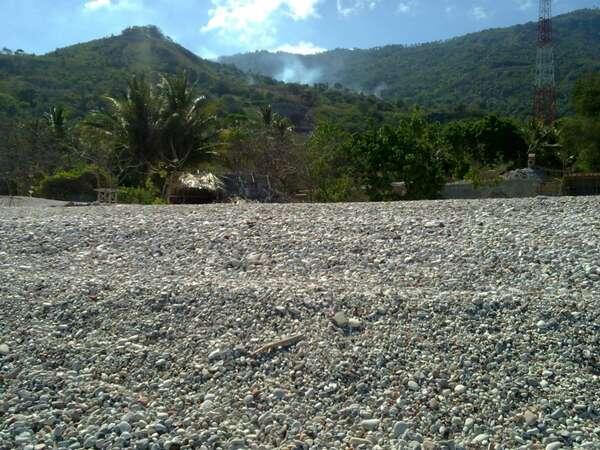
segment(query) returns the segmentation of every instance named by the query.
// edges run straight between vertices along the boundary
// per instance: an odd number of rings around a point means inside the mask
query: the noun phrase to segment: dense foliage
[[[232,67],[204,60],[164,36],[155,26],[127,28],[122,34],[65,48],[40,56],[26,54],[0,53],[0,117],[38,117],[55,105],[63,105],[72,117],[82,118],[91,110],[103,108],[105,96],[116,97],[124,94],[131,74],[155,74],[151,81],[158,82],[158,74],[175,75],[185,71],[198,87],[213,103],[215,110],[219,115],[234,119],[253,114],[256,109],[271,105],[274,111],[290,119],[298,131],[309,132],[317,120],[335,118],[354,130],[362,128],[362,114],[370,114],[382,121],[387,120],[397,111],[397,107],[374,97],[344,91],[281,83],[262,76],[250,76]]]
[[[69,170],[60,170],[53,174],[43,177],[40,182],[34,189],[34,194],[43,198],[79,202],[88,202],[96,200],[96,192],[93,190],[105,182],[105,176],[99,168],[92,166],[79,166]]]
[[[306,159],[303,142],[305,137],[294,132],[291,122],[286,118],[273,111],[271,107],[267,106],[261,110],[254,117],[242,122],[237,122],[222,130],[221,135],[221,146],[218,161],[222,167],[240,173],[256,173],[269,177],[269,182],[277,194],[277,198],[282,200],[287,199],[288,195],[305,187],[307,178]]]
[[[0,120],[0,194],[28,194],[41,177],[55,170],[68,163],[67,150],[62,139],[55,134],[47,120],[42,118],[23,120]]]
[[[514,120],[498,117],[493,114],[479,119],[462,120],[449,123],[444,129],[443,133],[445,141],[449,144],[448,158],[445,165],[454,179],[463,179],[473,166],[481,167],[499,165],[505,165],[510,168],[523,167],[527,164],[527,144],[520,128]]]
[[[560,137],[564,149],[569,151],[568,162],[573,164],[576,170],[590,172],[600,172],[600,71],[586,76],[577,82],[573,96],[573,101],[576,115],[562,120],[560,126],[561,133]]]
[[[288,80],[343,86],[356,91],[373,94],[408,105],[418,105],[430,110],[444,112],[441,116],[455,118],[484,111],[523,118],[530,115],[534,73],[536,22],[502,29],[492,29],[445,41],[411,46],[393,45],[365,50],[350,50],[338,49],[315,55],[304,56],[281,53],[258,52],[221,58],[222,62],[231,64],[245,71]],[[586,73],[600,70],[600,9],[584,9],[557,17],[553,20],[560,114],[572,112],[569,97],[576,80]]]
[[[165,203],[181,174],[205,169],[217,174],[265,177],[274,194],[270,199],[286,201],[300,191],[314,201],[349,201],[436,198],[444,181],[467,179],[479,184],[499,177],[504,171],[526,166],[528,153],[535,153],[539,165],[559,171],[600,171],[600,75],[592,71],[575,82],[571,100],[573,114],[560,119],[555,126],[482,111],[473,114],[459,105],[453,115],[416,108],[407,111],[404,106],[353,93],[340,86],[284,84],[256,76],[252,83],[238,70],[201,60],[164,37],[155,27],[127,29],[122,35],[58,51],[42,57],[5,51],[0,57],[0,72],[9,73],[0,80],[0,194],[34,194],[58,199],[90,200],[96,187],[118,187],[122,202]],[[88,86],[86,77],[94,75],[96,84]],[[60,77],[69,75],[70,88]]]
[[[161,192],[165,198],[174,176],[186,168],[210,159],[212,152],[211,148],[216,136],[214,116],[207,112],[205,97],[197,95],[186,73],[176,76],[161,77],[160,82],[154,86],[143,78],[135,76],[130,80],[126,96],[121,99],[108,97],[109,106],[106,111],[97,112],[84,122],[84,126],[100,133],[109,147],[106,151],[114,162],[110,167],[118,167],[119,171],[111,173],[116,181],[121,181],[121,177],[126,177],[130,181],[139,183],[151,176],[156,176],[163,180]]]

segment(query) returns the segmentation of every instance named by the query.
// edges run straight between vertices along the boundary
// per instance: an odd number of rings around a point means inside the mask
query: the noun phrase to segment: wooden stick
[[[306,337],[302,334],[299,334],[283,338],[279,340],[269,343],[261,347],[251,354],[251,356],[256,356],[260,354],[269,352],[274,349],[281,348],[286,348],[296,344]]]

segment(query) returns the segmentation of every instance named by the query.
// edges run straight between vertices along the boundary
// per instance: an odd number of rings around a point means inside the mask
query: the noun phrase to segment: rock
[[[157,433],[162,434],[163,434],[167,432],[167,428],[162,424],[161,423],[157,423],[153,425],[153,427]]]
[[[199,408],[200,411],[209,411],[213,409],[214,405],[213,401],[209,399],[203,401]]]
[[[523,415],[525,423],[529,426],[532,426],[536,424],[538,420],[538,415],[529,410],[527,410]]]
[[[409,427],[409,424],[405,422],[401,421],[398,421],[394,423],[393,428],[393,433],[396,438],[399,438],[403,436],[406,431]]]
[[[131,431],[131,427],[129,423],[125,421],[123,421],[119,423],[118,427],[121,433]]]
[[[340,328],[344,328],[348,325],[349,321],[346,315],[343,311],[339,311],[334,315],[333,320],[336,326]]]
[[[455,386],[454,391],[456,394],[460,395],[466,392],[467,388],[463,385],[461,384],[459,384]]]
[[[407,384],[407,385],[410,390],[417,391],[420,389],[419,385],[413,380],[409,380]]]
[[[175,440],[166,441],[164,445],[164,449],[167,450],[180,450],[181,448],[181,442],[175,439]]]
[[[433,441],[429,440],[430,439],[425,439],[421,445],[422,450],[437,450],[439,449],[439,445]]]
[[[224,353],[221,349],[217,349],[213,351],[208,355],[208,360],[210,361],[214,361],[219,360],[223,358]]]
[[[562,448],[563,447],[561,442],[553,442],[546,445],[545,450],[558,450]]]
[[[144,438],[144,439],[137,440],[135,443],[135,450],[147,450],[149,447],[149,440]]]
[[[426,221],[423,226],[426,228],[441,228],[445,226],[445,225],[443,222],[439,221]]]
[[[362,321],[356,318],[350,318],[348,321],[348,326],[353,329],[360,329],[364,326],[363,325]]]
[[[0,343],[11,347],[0,359],[0,449],[76,448],[165,450],[165,444],[186,449],[227,449],[233,444],[258,450],[279,447],[300,450],[350,447],[350,441],[368,449],[523,449],[561,443],[564,448],[596,449],[600,436],[596,371],[600,285],[590,275],[600,264],[600,241],[593,231],[600,208],[600,197],[586,197],[440,201],[364,204],[228,204],[193,206],[118,206],[74,208],[0,208]],[[294,336],[304,337],[293,345],[255,353],[259,349]],[[424,222],[443,222],[445,227],[424,228]],[[524,416],[527,409],[537,418],[527,424]],[[341,328],[333,319],[335,312],[342,312]],[[477,444],[470,443],[483,433],[490,437]],[[237,260],[235,267],[226,268],[228,259]]]
[[[227,446],[229,450],[242,450],[247,449],[246,443],[245,439],[239,438],[233,438],[228,442]]]
[[[490,437],[490,435],[485,433],[482,433],[473,438],[471,442],[472,445],[476,445],[488,441]]]
[[[269,424],[273,421],[273,414],[269,411],[268,411],[264,413],[258,418],[258,422],[260,426],[265,426]]]
[[[22,432],[15,437],[15,441],[17,444],[22,446],[30,442],[32,438],[31,433],[27,432]]]
[[[356,437],[352,437],[350,440],[350,445],[353,449],[366,448],[370,448],[373,446],[372,442],[366,439],[364,439]]]
[[[378,429],[380,424],[380,420],[378,419],[366,419],[360,422],[360,427],[366,430],[374,431]]]
[[[264,261],[265,257],[262,255],[254,253],[248,255],[246,259],[247,263],[256,265],[260,264]]]
[[[283,400],[287,395],[287,392],[283,389],[277,388],[279,389],[274,389],[272,393],[273,397],[279,400]]]
[[[10,350],[8,345],[6,344],[0,344],[0,355],[8,355]]]

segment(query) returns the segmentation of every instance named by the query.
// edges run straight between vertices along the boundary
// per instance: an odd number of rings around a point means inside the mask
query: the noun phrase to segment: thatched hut
[[[224,187],[222,182],[219,177],[209,172],[198,172],[196,173],[183,173],[176,177],[175,181],[171,185],[169,191],[169,203],[176,204],[204,204],[222,201],[225,196]]]

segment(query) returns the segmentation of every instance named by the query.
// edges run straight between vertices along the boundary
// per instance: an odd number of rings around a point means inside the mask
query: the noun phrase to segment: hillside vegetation
[[[128,202],[159,203],[174,201],[183,174],[208,172],[216,178],[265,176],[270,192],[259,199],[267,201],[289,201],[298,197],[322,202],[436,198],[444,181],[468,179],[477,184],[493,183],[505,171],[526,166],[529,153],[535,153],[538,164],[553,171],[600,171],[600,71],[579,78],[568,96],[573,111],[552,125],[524,119],[531,99],[507,96],[494,100],[498,90],[477,91],[477,77],[494,77],[493,72],[477,71],[462,80],[461,89],[486,99],[486,104],[464,103],[470,96],[455,90],[430,92],[426,98],[387,101],[337,85],[317,84],[312,86],[279,82],[265,76],[248,74],[236,68],[201,59],[163,35],[155,26],[128,28],[122,34],[74,46],[40,56],[4,50],[0,58],[0,194],[36,195],[61,200],[86,201],[95,197],[95,187],[117,187]],[[465,38],[408,49],[413,54],[464,42]],[[363,76],[388,70],[373,63],[371,70],[355,70]],[[517,113],[497,114],[514,100]],[[397,192],[391,184],[400,181],[404,189]],[[393,55],[392,47],[373,51]],[[576,51],[571,55],[574,67],[578,61]],[[493,44],[481,44],[481,54]],[[446,71],[446,81],[458,72]],[[497,75],[496,85],[508,82]],[[424,86],[426,77],[413,83]],[[518,87],[530,92],[527,82]],[[439,56],[434,62],[453,60]],[[598,51],[588,46],[586,52]]]
[[[221,58],[221,62],[232,64],[245,71],[295,82],[338,84],[356,91],[379,95],[384,99],[398,100],[409,105],[417,105],[438,111],[482,111],[524,117],[531,113],[531,98],[534,75],[536,23],[531,23],[499,29],[492,29],[444,41],[412,46],[393,45],[363,50],[338,49],[315,55],[304,56],[281,53],[258,52]],[[600,9],[585,9],[556,17],[554,21],[559,102],[560,113],[571,113],[572,109],[568,100],[576,80],[587,73],[600,70]]]
[[[216,102],[216,108],[222,115],[243,116],[269,104],[279,113],[289,118],[299,130],[311,130],[316,120],[335,118],[344,122],[350,127],[360,127],[362,123],[361,114],[372,113],[382,121],[395,107],[371,96],[283,83],[261,76],[250,76],[235,68],[202,59],[162,34],[158,28],[150,26],[125,29],[122,34],[68,47],[40,56],[5,52],[0,55],[0,117],[16,117],[39,116],[55,105],[65,105],[71,116],[80,117],[103,105],[102,96],[123,94],[132,74],[173,74],[188,71],[199,90]]]

